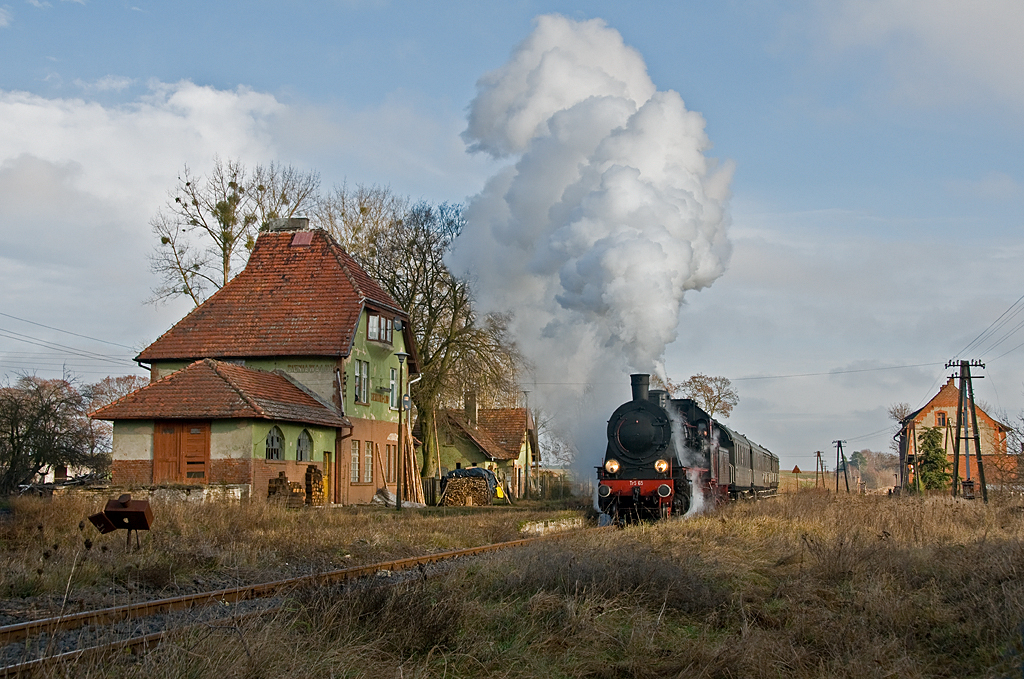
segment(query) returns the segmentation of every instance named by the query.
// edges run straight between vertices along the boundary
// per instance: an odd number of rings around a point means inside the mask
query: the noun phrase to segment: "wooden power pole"
[[[839,493],[839,476],[838,471],[841,457],[842,460],[843,472],[847,493],[850,492],[846,458],[842,446],[847,441],[837,440],[832,443],[836,445],[837,451],[836,480],[836,492]]]
[[[960,379],[957,409],[956,434],[953,440],[954,458],[953,467],[952,496],[957,497],[960,486],[959,472],[960,442],[963,441],[965,445],[966,482],[973,486],[970,469],[970,440],[974,442],[979,481],[981,485],[983,501],[987,504],[987,491],[980,447],[980,439],[971,372],[972,367],[985,369],[985,365],[977,360],[947,361],[946,368],[959,367],[959,374],[950,377]],[[973,437],[968,430],[968,419],[973,430]]]

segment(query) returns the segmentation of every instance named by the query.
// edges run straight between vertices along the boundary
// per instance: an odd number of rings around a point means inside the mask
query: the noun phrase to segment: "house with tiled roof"
[[[247,485],[254,496],[266,493],[269,480],[284,476],[299,483],[311,464],[323,473],[327,501],[337,503],[369,502],[378,487],[395,485],[397,480],[399,389],[419,367],[407,313],[323,230],[308,230],[308,219],[283,220],[259,235],[245,269],[135,357],[151,374],[151,384],[91,414],[94,418],[114,421],[113,479],[116,484],[223,483]]]
[[[475,394],[469,393],[466,397],[464,410],[441,410],[438,419],[439,467],[442,474],[453,469],[479,466],[493,471],[505,489],[515,497],[524,495],[532,473],[540,459],[536,427],[531,412],[526,408],[479,408]]]
[[[946,452],[951,474],[954,460],[954,444],[956,436],[957,414],[960,392],[954,382],[954,377],[950,377],[933,398],[922,408],[909,414],[901,421],[900,448],[906,483],[913,483],[913,470],[921,434],[928,428],[936,428],[942,431],[942,444]],[[988,487],[1000,487],[1013,483],[1018,477],[1019,455],[1008,454],[1007,437],[1010,428],[994,418],[977,405],[978,431],[982,462]],[[959,475],[962,480],[979,480],[973,434],[973,428],[969,426],[970,444],[970,459],[967,459],[965,441],[961,440],[960,447]]]

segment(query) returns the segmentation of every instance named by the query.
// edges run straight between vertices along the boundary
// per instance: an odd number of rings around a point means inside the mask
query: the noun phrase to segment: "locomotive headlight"
[[[654,467],[658,473],[666,473],[669,468],[669,462],[663,459],[658,459],[655,463]]]
[[[620,468],[620,464],[617,460],[613,459],[608,459],[605,464],[604,467],[606,471],[611,474],[614,474],[618,472]]]

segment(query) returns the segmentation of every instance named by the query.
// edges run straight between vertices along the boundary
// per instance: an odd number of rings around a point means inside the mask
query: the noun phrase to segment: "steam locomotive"
[[[711,507],[723,502],[743,498],[754,499],[777,494],[779,479],[779,458],[769,451],[715,420],[690,399],[671,399],[666,391],[649,389],[649,374],[635,374],[631,376],[632,400],[619,406],[612,415],[607,426],[607,448],[603,465],[598,468],[598,509],[616,522],[663,518]]]

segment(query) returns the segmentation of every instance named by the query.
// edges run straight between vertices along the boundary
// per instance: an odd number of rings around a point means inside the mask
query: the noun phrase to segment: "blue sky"
[[[217,154],[254,163],[274,160],[321,172],[324,183],[382,183],[417,200],[467,201],[501,165],[487,156],[466,154],[461,134],[481,76],[502,66],[542,15],[558,13],[577,21],[601,18],[641,55],[658,91],[673,90],[705,120],[714,158],[735,163],[730,199],[732,258],[727,271],[705,290],[687,293],[675,340],[664,352],[668,372],[681,378],[698,371],[734,378],[742,399],[729,424],[781,454],[784,466],[813,464],[813,452],[846,438],[852,448],[887,448],[885,408],[901,400],[918,407],[946,378],[943,365],[1024,294],[1020,262],[1024,176],[1021,155],[1024,132],[1024,10],[1015,2],[872,1],[671,3],[553,2],[476,3],[324,2],[119,3],[8,0],[0,6],[0,305],[0,373],[56,374],[64,363],[87,380],[121,372],[132,350],[150,342],[188,310],[184,304],[144,305],[155,282],[144,259],[153,246],[148,224],[184,164],[203,173]],[[1023,349],[1000,356],[1024,341],[1024,332],[972,357],[989,361],[977,397],[1012,418],[1024,405]],[[106,364],[31,344],[41,340],[117,358]],[[123,345],[102,344],[25,321]],[[748,377],[833,373],[771,380]]]

